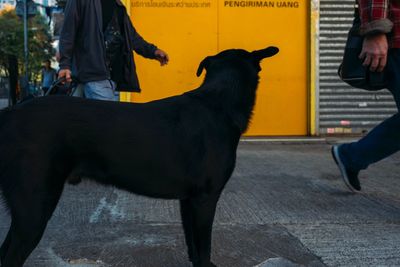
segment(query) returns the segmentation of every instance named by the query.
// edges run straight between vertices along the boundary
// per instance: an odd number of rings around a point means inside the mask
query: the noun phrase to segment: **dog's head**
[[[262,59],[273,56],[279,52],[279,49],[271,46],[267,48],[250,52],[240,49],[225,50],[216,55],[206,57],[200,64],[197,71],[197,76],[201,75],[204,68],[207,72],[203,84],[191,94],[196,94],[201,96],[209,102],[215,101],[214,105],[227,114],[231,119],[233,123],[242,133],[247,129],[251,116],[255,101],[256,91],[259,80],[258,74],[261,70],[260,63]],[[208,98],[203,96],[213,96]]]
[[[199,66],[196,74],[199,78],[204,68],[207,71],[212,70],[213,66],[217,66],[221,64],[221,63],[225,65],[229,62],[232,63],[236,62],[249,65],[254,67],[254,69],[258,72],[261,70],[260,63],[262,59],[273,56],[279,52],[279,48],[271,46],[262,50],[258,50],[251,52],[245,50],[239,49],[232,49],[223,51],[218,54],[213,56],[209,56],[202,60]]]

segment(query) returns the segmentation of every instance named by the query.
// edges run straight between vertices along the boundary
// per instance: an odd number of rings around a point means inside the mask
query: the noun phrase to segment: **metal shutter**
[[[320,87],[319,100],[319,122],[320,134],[357,133],[365,132],[372,128],[391,115],[397,112],[396,106],[392,97],[389,91],[383,90],[376,92],[370,92],[353,88],[343,83],[337,76],[337,69],[341,60],[348,30],[352,23],[354,8],[354,0],[320,0],[320,64],[319,69],[320,73],[319,80]]]

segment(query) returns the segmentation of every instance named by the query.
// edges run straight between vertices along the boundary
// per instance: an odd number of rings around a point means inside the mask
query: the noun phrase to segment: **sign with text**
[[[255,1],[250,0],[248,1],[224,1],[224,6],[227,7],[236,7],[243,8],[247,7],[262,8],[299,8],[300,6],[299,1],[259,1],[255,0]]]
[[[178,1],[180,0],[174,1],[169,1],[161,0],[163,1],[145,0],[138,0],[132,2],[131,5],[134,8],[210,8],[211,6],[211,1]]]

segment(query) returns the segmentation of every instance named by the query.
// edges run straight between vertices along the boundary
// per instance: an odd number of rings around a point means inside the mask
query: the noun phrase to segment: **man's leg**
[[[397,113],[377,126],[367,134],[367,135],[356,142],[341,145],[339,148],[339,152],[345,165],[351,170],[356,171],[366,169],[371,164],[381,160],[391,155],[400,150],[400,114]]]
[[[91,99],[105,100],[112,101],[118,101],[118,98],[115,93],[115,89],[116,87],[114,82],[110,80],[104,80],[100,81],[96,81],[85,83],[84,90],[84,94],[86,98]]]

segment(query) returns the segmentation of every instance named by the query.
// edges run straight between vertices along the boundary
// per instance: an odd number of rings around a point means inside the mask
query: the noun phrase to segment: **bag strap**
[[[355,0],[354,6],[354,10],[353,21],[351,29],[349,31],[350,34],[354,34],[358,35],[359,28],[361,25],[361,20],[360,16],[359,5],[357,0]]]
[[[355,0],[354,9],[354,18],[356,18],[356,19],[360,17],[359,6],[358,0]]]

